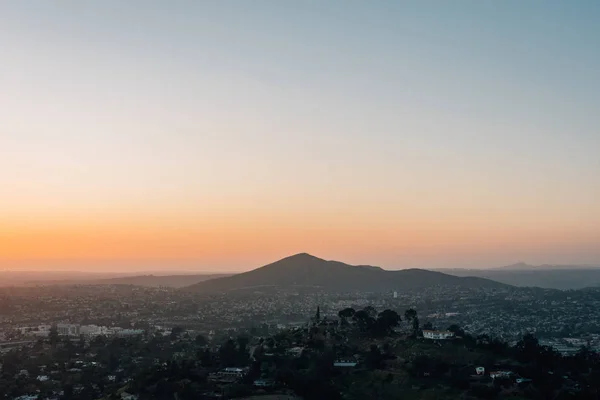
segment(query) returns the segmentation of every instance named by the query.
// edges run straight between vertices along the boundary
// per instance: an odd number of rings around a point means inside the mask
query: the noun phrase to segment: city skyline
[[[275,1],[241,2],[99,2],[54,4],[30,0],[0,3],[0,105],[0,269],[63,269],[95,271],[151,271],[155,265],[215,272],[249,270],[295,253],[306,252],[327,259],[394,268],[494,267],[523,261],[532,264],[600,265],[600,133],[600,52],[598,48],[600,5],[593,1],[563,2],[378,2],[341,1],[292,3]]]

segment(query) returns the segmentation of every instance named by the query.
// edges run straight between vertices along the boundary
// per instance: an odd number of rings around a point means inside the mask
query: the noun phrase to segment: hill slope
[[[389,291],[432,286],[436,285],[447,286],[480,287],[501,287],[503,284],[485,279],[468,277],[462,278],[438,272],[416,269],[393,271],[384,270],[378,267],[366,266],[353,266],[335,261],[327,261],[307,254],[302,253],[278,261],[260,268],[247,272],[224,278],[215,279],[208,282],[202,282],[188,287],[189,290],[208,292],[213,291],[228,291],[247,288],[268,286],[287,287],[293,286],[316,287],[336,291]]]

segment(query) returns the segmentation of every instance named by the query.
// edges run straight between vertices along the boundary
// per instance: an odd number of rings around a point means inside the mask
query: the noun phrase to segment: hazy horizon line
[[[151,275],[158,276],[181,275],[233,275],[251,271],[270,264],[269,263],[247,269],[223,270],[224,271],[189,269],[180,269],[174,270],[162,269],[132,270],[93,270],[87,271],[83,269],[41,269],[40,267],[28,268],[22,268],[0,267],[0,273],[16,273],[55,274],[74,274],[104,276],[109,275],[122,277]],[[533,264],[521,261],[515,263],[503,265],[475,267],[463,266],[446,266],[442,267],[430,266],[413,266],[386,268],[377,265],[363,264],[345,264],[352,265],[374,266],[391,271],[396,271],[410,269],[418,269],[438,271],[439,270],[494,270],[505,269],[510,270],[510,267],[524,266],[543,269],[550,269],[545,267],[586,268],[600,268],[599,264],[566,264],[562,263],[556,264],[551,263]],[[96,263],[95,263],[95,268],[103,268]],[[334,260],[322,259],[326,261],[340,261]]]

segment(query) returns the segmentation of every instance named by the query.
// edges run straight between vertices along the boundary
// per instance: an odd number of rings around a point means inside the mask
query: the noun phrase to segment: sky
[[[96,271],[176,270],[245,271],[301,251],[354,264],[371,264],[389,268],[492,267],[515,263],[600,264],[600,1],[474,1],[382,1],[333,0],[177,1],[131,0],[78,1],[8,0],[0,3],[0,268]]]

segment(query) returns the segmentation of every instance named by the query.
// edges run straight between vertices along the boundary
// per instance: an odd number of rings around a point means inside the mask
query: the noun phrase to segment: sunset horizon
[[[599,399],[600,383],[600,0],[411,0],[177,0],[1,0],[0,11],[0,400],[484,400]]]
[[[150,271],[243,272],[301,251],[350,264],[368,264],[390,269],[415,268],[488,268],[523,262],[530,264],[600,265],[600,113],[600,54],[595,50],[600,31],[594,17],[595,3],[561,4],[472,2],[462,9],[441,1],[433,8],[422,3],[384,2],[377,6],[360,2],[295,3],[271,2],[228,8],[223,2],[183,2],[177,6],[112,1],[59,5],[25,1],[0,4],[1,47],[0,82],[0,270],[62,270],[96,272],[145,272]]]

